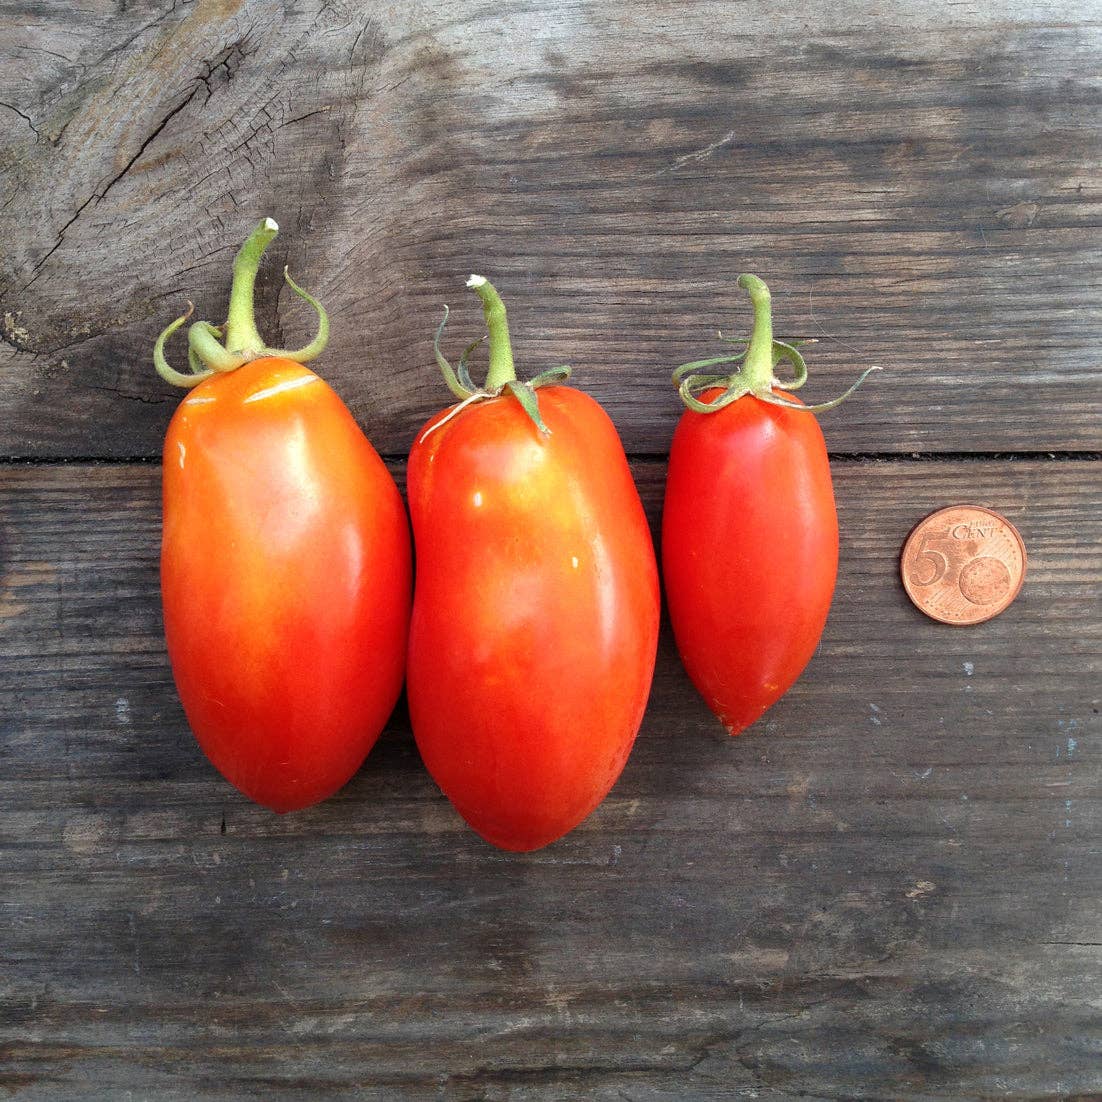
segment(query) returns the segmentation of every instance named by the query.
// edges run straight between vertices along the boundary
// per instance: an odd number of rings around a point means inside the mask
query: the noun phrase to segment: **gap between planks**
[[[955,451],[927,452],[828,452],[829,461],[840,463],[891,462],[900,463],[1019,462],[1093,462],[1102,460],[1102,452],[1078,450],[1046,451],[1013,451],[977,452]],[[0,466],[50,466],[73,465],[114,466],[135,465],[160,465],[161,455],[105,456],[34,456],[5,455],[0,457]],[[631,462],[663,461],[668,459],[668,453],[628,452],[627,459]],[[407,461],[409,455],[385,453],[379,456],[386,463],[399,464]]]

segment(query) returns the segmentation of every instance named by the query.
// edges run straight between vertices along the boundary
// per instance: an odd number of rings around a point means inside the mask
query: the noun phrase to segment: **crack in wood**
[[[204,63],[206,71],[196,77],[191,91],[157,123],[152,131],[140,144],[138,149],[122,169],[111,178],[102,190],[95,190],[78,208],[58,232],[55,244],[33,265],[31,278],[20,290],[20,295],[28,290],[38,279],[47,261],[62,245],[67,232],[91,203],[99,204],[108,194],[130,171],[149,147],[176,116],[189,106],[201,86],[206,89],[208,102],[214,93],[211,82],[214,75],[219,69],[225,69],[227,83],[233,79],[243,61],[251,55],[245,47],[245,36],[223,49],[215,59]],[[174,1],[172,9],[143,28],[117,49],[122,49],[151,27],[162,21],[174,12],[177,6]],[[28,117],[23,115],[37,135],[38,131]],[[244,144],[256,135],[255,131]]]
[[[26,121],[29,127],[34,134],[37,142],[42,137],[31,116],[12,104],[5,102],[0,102],[0,107],[6,108],[19,116]]]
[[[140,158],[152,142],[160,135],[171,120],[188,106],[198,91],[198,84],[203,82],[201,77],[196,85],[182,102],[175,107],[161,120],[120,172],[113,177],[101,191],[94,191],[77,209],[71,218],[63,225],[58,233],[56,242],[46,254],[34,265],[32,278],[19,290],[23,294],[38,278],[44,266],[49,259],[62,245],[66,233],[90,204],[94,202],[98,205],[118,182],[123,179]]]
[[[171,8],[140,28],[121,43],[112,47],[105,53],[93,61],[81,65],[82,70],[97,69],[110,59],[123,52],[147,31],[157,26],[173,15],[178,10],[179,0],[173,0]]]

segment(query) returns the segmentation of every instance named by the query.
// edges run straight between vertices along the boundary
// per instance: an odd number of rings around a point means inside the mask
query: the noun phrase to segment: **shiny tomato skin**
[[[572,829],[596,808],[622,772],[643,715],[653,674],[659,618],[659,591],[653,542],[617,432],[599,404],[575,388],[552,386],[537,391],[541,414],[552,435],[542,437],[514,398],[502,397],[470,406],[443,424],[447,411],[429,422],[410,453],[408,488],[417,560],[417,579],[411,628],[407,687],[413,730],[426,767],[464,819],[485,839],[504,850],[526,851],[543,847]]]
[[[828,457],[822,433],[814,414],[780,408],[747,395],[715,413],[685,412],[671,444],[662,528],[662,562],[667,604],[678,649],[694,685],[733,736],[752,724],[795,683],[816,649],[828,615],[837,572],[838,526]],[[720,392],[712,390],[701,397],[708,401]]]
[[[165,437],[161,575],[166,637],[175,680],[191,728],[212,764],[249,798],[279,813],[304,808],[334,793],[356,772],[384,726],[401,690],[411,593],[410,536],[403,502],[391,476],[339,397],[313,372],[289,360],[267,357],[201,383],[181,402]]]

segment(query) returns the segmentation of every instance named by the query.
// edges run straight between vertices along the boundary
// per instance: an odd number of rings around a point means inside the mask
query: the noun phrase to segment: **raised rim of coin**
[[[1028,567],[1028,555],[1024,541],[1016,526],[1004,515],[988,507],[968,502],[959,502],[936,509],[920,518],[909,531],[902,545],[899,556],[901,583],[912,605],[928,618],[951,627],[968,627],[987,622],[1002,614],[1017,598],[1023,585]],[[1008,529],[1017,543],[1022,561],[1022,569],[1016,584],[997,609],[990,614],[979,619],[964,621],[948,618],[927,607],[909,582],[904,567],[908,550],[917,533],[930,521],[939,516],[960,510],[970,510],[990,516]]]

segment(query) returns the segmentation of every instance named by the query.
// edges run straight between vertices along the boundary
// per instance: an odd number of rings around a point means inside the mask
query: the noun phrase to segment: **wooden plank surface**
[[[835,463],[843,539],[839,591],[821,649],[801,681],[751,734],[728,739],[695,697],[664,634],[650,709],[625,775],[598,812],[565,840],[531,856],[499,853],[465,829],[421,768],[402,709],[363,770],[336,799],[282,819],[245,802],[206,765],[187,732],[164,656],[157,591],[159,469],[154,465],[0,467],[0,756],[0,1086],[16,1099],[391,1099],[1064,1098],[1102,1095],[1102,852],[1099,565],[1102,511],[1096,465],[1085,461]],[[999,508],[1020,527],[1031,557],[1022,595],[1001,618],[970,630],[939,626],[910,608],[897,581],[897,550],[910,525],[931,507],[962,498]],[[652,521],[660,508],[662,463],[634,464]]]
[[[285,263],[331,307],[335,335],[323,368],[385,454],[400,455],[442,396],[429,349],[443,301],[457,307],[454,348],[478,332],[478,314],[461,284],[472,268],[498,281],[511,307],[522,369],[530,373],[566,361],[610,410],[633,454],[662,455],[678,412],[667,378],[673,365],[718,351],[714,330],[745,330],[748,315],[733,286],[739,270],[754,269],[775,287],[779,333],[817,337],[810,394],[829,397],[870,363],[888,369],[828,422],[836,452],[1102,450],[1098,385],[1102,30],[1096,3],[1011,0],[930,7],[914,4],[532,0],[357,4],[347,0],[200,0],[178,3],[37,0],[6,6],[0,49],[0,456],[155,456],[176,397],[150,373],[152,339],[190,296],[215,321],[224,307],[232,251],[262,212],[284,225],[269,272]],[[274,343],[291,342],[308,323],[270,273],[260,290],[262,327]]]

